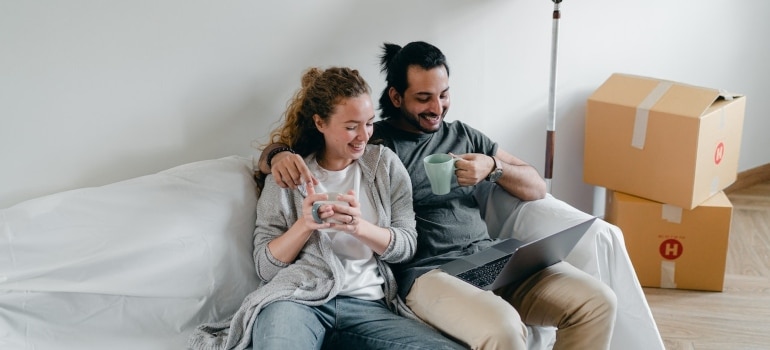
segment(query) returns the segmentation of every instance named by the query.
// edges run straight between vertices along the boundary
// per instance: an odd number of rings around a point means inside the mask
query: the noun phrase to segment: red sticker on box
[[[662,257],[668,260],[674,260],[678,258],[682,255],[683,250],[683,246],[681,242],[675,239],[667,239],[661,243],[660,248],[659,246],[659,251]]]
[[[716,165],[720,164],[723,158],[725,150],[725,146],[723,142],[719,142],[719,143],[716,147],[716,149],[714,155],[714,160]]]

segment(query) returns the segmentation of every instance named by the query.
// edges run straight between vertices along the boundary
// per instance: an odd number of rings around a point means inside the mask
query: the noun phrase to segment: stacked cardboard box
[[[623,74],[613,74],[588,99],[585,131],[584,182],[608,188],[606,219],[623,230],[628,251],[643,286],[722,291],[724,271],[732,210],[732,206],[722,190],[734,182],[736,178],[746,98],[710,89],[670,81]]]

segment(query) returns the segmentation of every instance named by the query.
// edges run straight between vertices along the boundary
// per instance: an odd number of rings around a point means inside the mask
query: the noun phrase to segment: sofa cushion
[[[200,323],[224,319],[236,310],[245,296],[258,286],[252,258],[256,200],[251,158],[233,156],[187,164],[154,174],[98,187],[77,189],[29,200],[0,211],[0,349],[103,349],[184,349],[188,334]]]

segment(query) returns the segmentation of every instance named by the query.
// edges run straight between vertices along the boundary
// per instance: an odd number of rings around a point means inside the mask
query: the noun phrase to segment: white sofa
[[[154,174],[98,187],[77,189],[29,200],[0,211],[0,350],[91,349],[185,349],[187,337],[201,323],[224,319],[238,308],[243,297],[258,286],[251,255],[256,199],[251,158],[233,156],[187,164]],[[627,256],[620,231],[613,226],[601,221],[593,227],[569,258],[571,262],[608,283],[618,294],[620,309],[613,345],[615,349],[662,349],[662,343]],[[484,204],[503,200],[504,205],[486,205],[488,223],[525,240],[553,232],[583,218],[585,214],[553,198],[532,202],[519,202],[498,189],[478,193]],[[547,348],[553,340],[553,329],[537,328],[531,333],[532,349]]]

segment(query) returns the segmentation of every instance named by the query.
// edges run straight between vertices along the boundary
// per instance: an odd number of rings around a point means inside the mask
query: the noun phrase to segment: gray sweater
[[[276,185],[272,178],[268,178],[257,205],[257,218],[254,236],[254,260],[257,273],[264,284],[246,297],[238,311],[226,321],[204,324],[196,328],[188,342],[191,349],[245,349],[251,344],[251,334],[261,308],[274,301],[289,300],[312,306],[321,305],[334,298],[338,293],[343,272],[343,267],[333,253],[329,239],[324,235],[312,234],[293,264],[286,264],[273,257],[267,248],[268,243],[285,232],[302,214],[303,191],[282,189]],[[383,288],[389,308],[399,314],[413,319],[417,319],[398,296],[395,278],[387,263],[399,263],[411,259],[416,250],[417,239],[412,199],[412,190],[409,175],[398,157],[388,148],[376,145],[368,145],[364,154],[358,161],[362,172],[362,191],[367,190],[372,198],[379,216],[378,226],[389,228],[391,235],[390,245],[381,256],[376,256],[379,272],[385,281]]]

